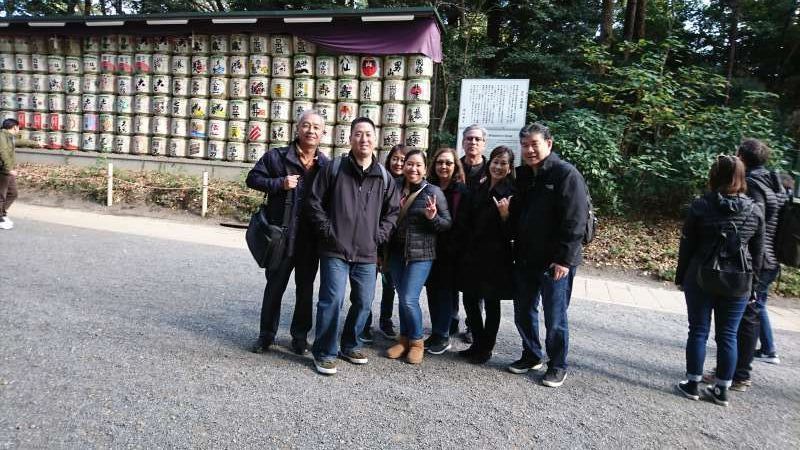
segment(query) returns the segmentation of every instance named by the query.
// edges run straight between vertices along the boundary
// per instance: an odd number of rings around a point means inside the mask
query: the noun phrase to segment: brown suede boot
[[[422,363],[424,354],[424,341],[420,339],[421,340],[414,340],[409,342],[409,348],[407,357],[406,362],[410,364],[418,364]]]
[[[403,336],[399,336],[397,343],[386,350],[386,356],[391,359],[397,359],[403,356],[408,352],[409,348],[409,342],[407,337]]]

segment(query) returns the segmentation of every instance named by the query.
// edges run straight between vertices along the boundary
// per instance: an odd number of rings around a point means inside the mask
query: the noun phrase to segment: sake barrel
[[[332,156],[333,152],[333,148],[329,146],[318,146],[318,151],[323,154],[330,159]]]
[[[244,78],[231,78],[229,81],[229,98],[234,99],[247,99],[249,96],[249,88],[248,84],[249,80]]]
[[[252,120],[248,122],[247,134],[247,138],[248,142],[253,142],[264,143],[267,141],[268,131],[268,126],[266,121],[252,121]]]
[[[337,99],[341,101],[352,101],[357,99],[359,95],[358,84],[358,80],[354,79],[350,79],[342,78],[337,81]]]
[[[291,108],[292,106],[290,101],[286,100],[272,100],[270,107],[270,116],[271,120],[281,122],[289,122],[291,118]]]
[[[102,133],[115,133],[115,115],[106,113],[102,113],[98,115],[98,130]]]
[[[431,83],[430,79],[424,79],[419,78],[415,79],[409,79],[406,84],[406,100],[410,102],[429,102],[431,99]]]
[[[266,77],[251,77],[248,82],[249,86],[249,93],[251,97],[262,97],[266,98],[268,96],[270,79]]]
[[[312,110],[314,105],[311,101],[294,101],[292,104],[292,112],[293,110],[292,118],[293,122],[298,122],[302,114],[307,111]]]
[[[186,118],[190,117],[190,112],[189,99],[184,97],[173,97],[171,101],[171,109],[170,113],[171,117]]]
[[[381,100],[381,81],[370,79],[372,80],[365,80],[360,82],[359,89],[359,101],[363,103],[379,103]]]
[[[191,97],[189,101],[189,106],[190,116],[193,118],[204,118],[208,117],[209,99],[204,98]]]
[[[149,154],[153,156],[166,156],[167,152],[168,138],[160,136],[153,136],[150,140],[150,145]]]
[[[335,126],[331,125],[325,125],[320,141],[320,144],[326,146],[331,146],[333,145],[335,130]]]
[[[298,77],[308,77],[313,76],[314,72],[314,57],[310,55],[304,54],[298,54],[293,57],[293,67],[292,72],[293,76]]]
[[[154,51],[154,47],[152,38],[145,36],[138,36],[136,39],[135,48],[135,52],[140,53],[151,53]]]
[[[227,161],[238,162],[244,161],[246,147],[243,142],[233,142],[229,141],[226,145],[225,158]]]
[[[207,144],[205,139],[190,139],[188,145],[186,157],[189,158],[201,158],[207,153],[206,146]]]
[[[21,92],[30,92],[33,90],[32,75],[23,73],[17,73],[15,76],[16,91]]]
[[[248,120],[249,107],[248,102],[244,100],[229,100],[228,107],[228,115],[230,119],[244,120]]]
[[[332,158],[337,158],[350,152],[350,148],[349,146],[347,147],[336,147],[333,149]]]
[[[83,51],[83,45],[80,37],[75,36],[71,36],[64,39],[64,54],[68,56],[80,56]]]
[[[89,93],[90,94],[95,94],[98,92],[99,82],[99,76],[91,74],[85,74],[82,78],[83,83],[82,84],[82,92],[85,94]]]
[[[203,119],[191,119],[189,123],[189,136],[192,138],[201,138],[203,139],[207,138],[207,120]]]
[[[77,132],[65,132],[63,136],[63,150],[75,151],[81,149],[81,133]]]
[[[121,54],[117,56],[117,64],[116,69],[118,74],[130,75],[130,74],[134,73],[134,63],[133,56],[128,54]]]
[[[229,141],[243,142],[245,139],[247,131],[247,124],[245,121],[237,120],[230,120],[228,123],[227,137]]]
[[[227,54],[229,51],[229,35],[224,34],[211,35],[211,53],[218,54]]]
[[[170,136],[185,138],[189,136],[189,120],[180,118],[172,118],[170,122]]]
[[[80,76],[69,75],[65,77],[64,85],[64,89],[65,93],[74,95],[75,94],[82,94],[82,80]]]
[[[286,122],[270,122],[270,134],[269,138],[270,142],[277,143],[287,143],[291,137],[291,131],[290,124]]]
[[[134,97],[127,95],[121,95],[116,97],[116,112],[120,114],[127,114],[129,115],[134,113],[133,105],[134,101]]]
[[[96,74],[100,73],[100,56],[97,54],[84,54],[82,58],[82,72],[85,74]]]
[[[150,137],[145,135],[136,135],[132,137],[132,142],[130,152],[133,154],[148,154],[150,150]]]
[[[406,72],[406,57],[401,55],[384,56],[384,77],[386,80],[393,79],[401,79],[405,78]]]
[[[32,92],[46,94],[48,87],[48,76],[44,74],[32,74],[31,77],[31,84]]]
[[[190,73],[193,77],[196,76],[208,76],[210,72],[209,71],[209,63],[210,57],[203,55],[193,55],[191,58],[191,66]]]
[[[170,119],[165,116],[152,116],[150,119],[150,124],[151,128],[150,131],[153,136],[167,136],[170,132]]]
[[[223,160],[225,153],[225,140],[209,140],[207,146],[207,151],[204,157],[210,160]]]
[[[49,36],[46,41],[47,53],[51,55],[63,55],[65,50],[64,45],[64,38],[61,36]]]
[[[249,116],[251,119],[264,120],[268,120],[270,116],[270,101],[262,98],[254,98],[249,101]]]
[[[152,72],[153,60],[153,54],[139,54],[137,53],[134,57],[134,72],[137,73],[149,74]]]
[[[241,55],[234,55],[229,58],[229,67],[228,72],[230,76],[237,77],[247,77],[249,73],[248,57]]]
[[[313,43],[303,39],[297,36],[293,36],[293,42],[294,50],[295,54],[305,54],[312,55],[316,53],[316,45]]]
[[[48,55],[47,58],[47,71],[51,74],[64,74],[66,69],[65,66],[65,57],[60,55]]]
[[[326,124],[334,124],[336,121],[336,104],[331,102],[318,102],[314,104],[314,108],[320,115],[324,120]]]
[[[117,115],[115,121],[115,133],[118,135],[123,135],[127,136],[133,134],[133,117],[128,115]]]
[[[277,78],[273,78],[270,83],[270,98],[277,100],[287,100],[292,98],[292,79]]]
[[[249,37],[245,34],[236,33],[230,35],[229,43],[230,45],[229,49],[231,54],[238,55],[245,55],[249,53]]]
[[[81,134],[81,150],[86,151],[96,151],[98,147],[98,135],[93,133],[87,133],[85,132]]]
[[[265,54],[271,52],[270,44],[270,40],[269,35],[265,34],[258,33],[250,34],[250,51],[253,53],[261,53]]]
[[[67,56],[65,59],[65,73],[69,75],[79,75],[83,73],[83,62],[81,57],[77,56]]]
[[[382,117],[381,112],[381,106],[376,104],[359,104],[359,110],[358,117],[366,117],[370,119],[376,126],[380,126]]]
[[[152,78],[152,92],[155,94],[171,94],[171,77],[168,75],[153,75]]]
[[[133,87],[134,93],[139,94],[150,94],[152,91],[152,79],[151,75],[143,74],[138,74],[133,77]]]
[[[58,93],[52,93],[47,95],[48,110],[52,112],[64,112],[65,108],[65,98],[64,94]]]
[[[43,130],[47,125],[47,118],[45,113],[37,112],[32,112],[30,116],[30,120],[28,128],[32,130]]]
[[[325,55],[321,56],[317,56],[315,64],[315,76],[318,78],[335,78],[336,74],[337,62],[335,56],[330,56]]]
[[[202,35],[192,34],[191,38],[192,54],[204,55],[210,53],[210,35]]]
[[[186,157],[188,144],[188,139],[182,138],[170,138],[167,151],[167,156],[174,157]]]
[[[31,109],[34,111],[47,112],[47,94],[42,91],[38,91],[40,92],[35,92],[31,94],[30,99],[31,105]]]
[[[380,139],[379,146],[386,150],[389,150],[396,145],[403,143],[403,132],[402,128],[394,126],[383,126],[380,133]]]
[[[32,71],[32,67],[31,56],[30,54],[24,54],[17,53],[15,56],[15,64],[17,72],[22,72],[26,73]]]
[[[22,109],[18,107],[18,106],[16,93],[12,92],[4,92],[0,94],[0,110],[13,110]]]
[[[422,126],[427,127],[430,123],[430,105],[426,103],[409,103],[406,107],[406,125],[411,126]]]
[[[388,80],[388,79],[383,82],[383,102],[403,102],[405,99],[405,80],[399,79],[394,79]]]
[[[0,88],[3,92],[7,92],[12,93],[16,91],[16,75],[13,73],[3,72],[5,73],[0,74]]]
[[[118,40],[117,35],[111,34],[101,34],[100,37],[100,46],[99,48],[101,52],[114,53],[118,52]]]
[[[396,126],[400,126],[404,124],[404,105],[400,103],[382,103],[382,119],[381,121],[383,125]]]
[[[288,35],[279,35],[270,35],[270,41],[271,51],[270,53],[274,56],[291,56],[293,53],[292,45],[293,41],[292,37]]]
[[[47,125],[46,129],[53,131],[64,131],[65,128],[66,116],[65,114],[58,112],[50,112],[47,117]]]
[[[405,137],[404,141],[406,147],[416,148],[424,150],[428,148],[428,128],[424,127],[414,127],[410,126],[406,128],[404,133]]]
[[[98,112],[98,102],[97,95],[93,94],[82,94],[81,109],[84,113],[89,112]]]
[[[159,54],[163,54],[168,55],[173,52],[172,39],[166,36],[160,36],[153,38],[152,43],[153,48],[152,49],[154,53]]]
[[[191,57],[182,55],[176,55],[172,57],[164,56],[170,70],[166,73],[170,73],[174,76],[188,76],[193,73],[193,69]],[[153,62],[153,73],[160,73],[159,55],[154,55]],[[208,58],[201,55],[197,58]]]
[[[44,36],[40,35],[32,35],[29,39],[31,53],[47,54],[47,42]]]
[[[180,36],[173,39],[173,53],[179,55],[187,55],[191,54],[191,46],[190,37],[186,36]]]
[[[166,116],[170,114],[171,110],[171,97],[167,96],[152,96],[152,111],[153,115],[161,115]]]
[[[47,138],[46,145],[48,149],[63,149],[63,132],[59,131],[52,131],[47,133]]]
[[[226,76],[230,75],[229,71],[230,57],[223,55],[212,55],[209,59],[209,64],[208,73],[212,76]]]
[[[114,74],[117,69],[117,54],[104,53],[100,55],[100,72],[103,73]]]
[[[269,76],[271,73],[271,59],[269,55],[261,54],[254,54],[250,55],[248,64],[249,66],[249,75],[254,76]]]
[[[209,88],[209,78],[200,76],[195,76],[191,78],[189,91],[191,96],[204,97],[208,96]]]
[[[174,76],[188,76],[190,69],[190,58],[187,56],[175,56],[174,58],[167,54],[154,54],[152,64],[152,74],[170,74]]]
[[[259,161],[262,156],[267,152],[267,148],[265,143],[255,142],[249,142],[246,147],[246,153],[245,160],[249,162],[255,162]]]
[[[316,100],[321,101],[336,101],[336,81],[333,79],[317,79],[315,83],[315,96]]]
[[[358,108],[358,104],[353,102],[338,102],[337,105],[336,119],[337,123],[342,124],[350,124],[357,116]]]
[[[14,51],[17,53],[22,53],[27,54],[31,53],[30,42],[29,37],[25,35],[19,35],[14,37]]]
[[[337,68],[338,76],[342,78],[354,78],[358,77],[359,73],[359,59],[357,56],[349,55],[339,55],[337,58]]]
[[[118,135],[114,137],[113,151],[114,153],[127,154],[131,153],[131,144],[132,138],[128,135]]]
[[[272,59],[272,69],[271,71],[272,77],[283,78],[287,78],[291,76],[292,72],[291,70],[292,64],[291,58],[287,57],[275,56]]]
[[[96,96],[97,102],[97,111],[103,113],[110,113],[115,112],[116,100],[114,94],[102,94]]]
[[[341,124],[334,127],[333,137],[332,141],[334,146],[339,147],[350,147],[350,134],[351,128],[350,124],[346,125]]]
[[[382,60],[380,57],[370,56],[363,56],[360,58],[359,71],[358,77],[363,80],[376,80],[382,78]]]
[[[66,95],[65,98],[65,113],[78,113],[82,112],[82,102],[83,100],[81,95]]]
[[[215,98],[209,99],[209,110],[208,114],[210,118],[224,119],[228,117],[228,100]]]
[[[127,96],[132,95],[134,91],[133,88],[133,77],[128,75],[123,75],[116,78],[116,93],[120,95]]]
[[[13,54],[9,53],[0,53],[0,71],[7,72],[14,72],[16,69],[16,64],[15,59]]]
[[[189,95],[190,89],[190,78],[182,77],[173,77],[171,81],[172,83],[172,87],[171,92],[174,97],[185,97]]]
[[[13,37],[9,36],[0,36],[0,52],[11,53],[15,52],[14,45],[14,41]]]
[[[433,75],[433,62],[431,58],[424,55],[413,55],[408,57],[407,62],[407,78],[425,78],[430,79]]]
[[[143,115],[135,115],[132,123],[133,125],[132,129],[134,134],[141,135],[150,135],[152,127],[151,126],[151,116]]]
[[[64,131],[70,133],[80,133],[82,130],[83,120],[82,115],[78,114],[65,114],[64,123]]]
[[[31,71],[35,73],[47,73],[48,69],[47,60],[47,56],[43,54],[30,54],[31,64]]]
[[[228,98],[228,93],[229,79],[224,77],[211,77],[209,81],[209,85],[208,92],[210,96],[215,97]]]
[[[134,114],[149,115],[152,113],[152,101],[150,95],[143,95],[142,94],[134,96],[134,105],[133,103]]]
[[[227,121],[220,119],[209,119],[208,122],[208,135],[209,139],[224,140],[227,135]]]

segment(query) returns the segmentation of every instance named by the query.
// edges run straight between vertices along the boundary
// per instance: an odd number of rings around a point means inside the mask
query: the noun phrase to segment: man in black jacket
[[[548,368],[543,380],[544,386],[559,387],[565,381],[567,365],[566,361],[569,338],[567,315],[576,268],[581,263],[582,243],[588,218],[588,204],[585,180],[576,168],[552,153],[553,140],[548,128],[539,122],[524,127],[519,133],[523,163],[517,170],[517,195],[513,197],[510,205],[511,223],[515,241],[515,322],[523,342],[523,357],[509,366],[509,371],[519,374],[542,367],[543,353],[539,338],[538,304],[541,297],[545,319],[546,332],[545,345],[548,357]]]
[[[318,172],[329,163],[329,159],[318,151],[318,145],[324,131],[324,119],[314,111],[307,111],[299,118],[297,139],[287,147],[274,149],[264,154],[249,173],[246,180],[247,187],[264,192],[269,195],[267,215],[271,224],[281,225],[289,201],[288,242],[286,256],[276,270],[266,270],[267,283],[264,292],[261,313],[259,338],[252,350],[256,353],[267,352],[278,331],[282,298],[293,270],[295,271],[296,301],[290,332],[292,336],[292,350],[300,355],[308,351],[307,335],[312,326],[313,286],[317,271],[318,259],[315,235],[310,222],[302,212],[311,187]]]
[[[364,328],[374,295],[376,278],[377,248],[388,241],[399,214],[399,193],[394,182],[373,154],[376,141],[375,126],[369,118],[360,117],[352,121],[350,139],[351,151],[319,174],[314,183],[308,202],[310,218],[319,235],[320,273],[320,285],[316,324],[316,338],[312,350],[317,372],[328,375],[336,374],[336,355],[354,364],[366,364],[368,359],[361,350],[363,343],[359,335]],[[341,334],[341,353],[337,340],[339,320],[348,278],[351,286],[351,304]]]

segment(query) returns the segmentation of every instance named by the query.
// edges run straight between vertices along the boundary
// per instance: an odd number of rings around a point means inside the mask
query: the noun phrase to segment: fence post
[[[113,163],[108,163],[107,176],[107,206],[113,206]]]
[[[208,187],[209,181],[208,172],[204,170],[203,174],[202,185],[202,197],[201,216],[206,218],[208,207]]]

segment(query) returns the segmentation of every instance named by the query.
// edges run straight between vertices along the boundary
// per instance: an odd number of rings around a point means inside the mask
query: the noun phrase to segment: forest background
[[[5,15],[92,15],[292,9],[369,8],[413,6],[434,6],[446,28],[443,37],[444,61],[438,72],[438,110],[433,119],[433,147],[454,145],[460,87],[463,78],[530,78],[528,119],[544,121],[554,132],[556,150],[580,169],[588,181],[595,204],[610,225],[624,228],[606,230],[623,238],[631,233],[631,224],[640,224],[656,235],[663,224],[658,218],[678,219],[690,199],[704,188],[708,169],[715,155],[734,152],[743,137],[761,138],[772,148],[771,166],[798,174],[800,167],[800,0],[536,0],[436,1],[312,0],[308,1],[230,0],[4,0]],[[667,263],[652,271],[668,279]],[[674,243],[670,243],[665,257],[673,258]]]

